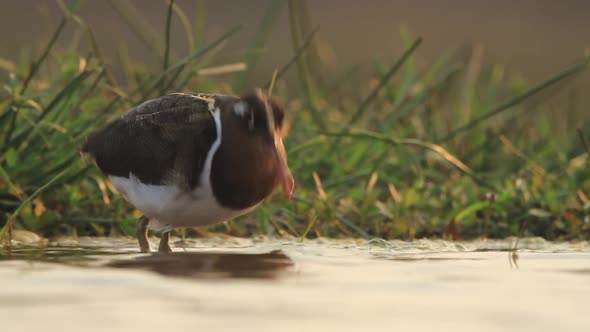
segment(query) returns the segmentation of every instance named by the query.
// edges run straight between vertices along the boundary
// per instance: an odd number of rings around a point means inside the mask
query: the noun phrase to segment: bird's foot
[[[161,237],[158,249],[158,252],[163,253],[168,253],[172,252],[172,251],[169,245],[169,240],[170,232],[164,232]]]
[[[137,237],[141,253],[148,253],[150,252],[150,248],[148,240],[148,228],[149,220],[146,216],[142,216],[138,219],[137,224],[136,237]]]

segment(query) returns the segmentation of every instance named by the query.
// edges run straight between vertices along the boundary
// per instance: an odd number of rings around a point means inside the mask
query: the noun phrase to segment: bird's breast
[[[231,219],[246,212],[251,209],[230,209],[220,205],[209,188],[201,186],[189,191],[177,185],[153,185],[141,183],[138,178],[131,174],[129,178],[113,176],[109,176],[110,180],[126,199],[145,215],[154,220],[150,223],[150,227],[156,230],[168,230],[178,227],[192,227],[215,224]]]

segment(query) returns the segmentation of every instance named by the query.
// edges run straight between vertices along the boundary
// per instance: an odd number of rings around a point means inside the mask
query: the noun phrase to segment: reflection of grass
[[[585,145],[590,127],[580,122],[588,118],[576,113],[557,117],[542,111],[549,107],[535,96],[586,68],[588,58],[529,88],[520,80],[508,78],[498,66],[478,69],[472,60],[465,67],[446,58],[428,68],[418,67],[415,57],[421,38],[412,43],[405,33],[406,51],[387,70],[378,65],[374,80],[355,79],[354,72],[344,67],[345,75],[330,75],[333,68],[317,57],[318,47],[304,7],[295,2],[288,3],[295,50],[293,60],[279,69],[273,95],[286,103],[292,129],[286,141],[290,163],[299,185],[292,203],[272,199],[253,214],[211,229],[240,235],[273,233],[300,236],[348,236],[406,238],[421,236],[460,237],[521,235],[521,230],[550,238],[588,238],[590,234],[589,217],[590,170]],[[90,28],[75,13],[75,5],[70,6],[48,45],[31,67],[20,66],[0,96],[0,210],[5,211],[0,218],[0,236],[5,233],[9,219],[17,227],[30,229],[49,236],[60,234],[132,234],[137,213],[120,198],[94,167],[79,159],[78,148],[92,129],[135,104],[165,92],[197,90],[201,92],[242,93],[251,69],[263,56],[256,51],[263,48],[282,6],[273,2],[252,41],[253,51],[245,54],[246,70],[222,77],[198,75],[212,60],[212,55],[240,30],[235,27],[209,44],[203,44],[200,29],[195,35],[180,6],[170,0],[167,23],[160,36],[152,36],[141,30],[143,20],[133,16],[132,30],[145,37],[162,67],[147,72],[136,63],[126,61],[124,84],[116,83],[99,51]],[[57,50],[55,44],[66,24],[77,23],[89,38],[93,56],[79,49]],[[190,54],[178,57],[171,44],[181,38],[169,38],[169,23],[179,17],[189,37]],[[296,64],[303,94],[297,99],[280,80],[291,64]],[[564,128],[573,121],[578,121],[579,135]]]

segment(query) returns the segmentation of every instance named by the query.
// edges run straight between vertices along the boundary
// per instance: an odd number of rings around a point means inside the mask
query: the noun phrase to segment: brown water
[[[175,242],[175,254],[138,254],[135,242],[129,239],[87,239],[51,241],[46,247],[18,245],[0,251],[0,322],[3,331],[86,331],[93,330],[128,331],[132,330],[153,331],[188,329],[202,331],[240,330],[255,331],[338,331],[378,329],[425,331],[493,331],[517,329],[521,331],[587,331],[590,321],[587,304],[590,297],[590,243],[551,243],[538,239],[520,240],[517,255],[509,251],[513,241],[481,241],[464,243],[424,240],[410,242],[374,240],[318,240],[301,242],[295,239],[212,239]]]

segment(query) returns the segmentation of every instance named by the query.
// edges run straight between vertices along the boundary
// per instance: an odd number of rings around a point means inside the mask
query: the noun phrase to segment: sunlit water
[[[551,243],[538,239],[519,240],[517,254],[510,253],[514,241],[453,242],[422,240],[410,242],[374,240],[308,240],[301,242],[296,239],[207,239],[173,243],[174,254],[138,254],[134,240],[90,238],[50,242],[43,247],[18,245],[0,250],[0,325],[3,331],[137,331],[207,331],[230,330],[253,331],[343,331],[368,329],[426,331],[587,331],[590,324],[590,245],[586,243]]]

